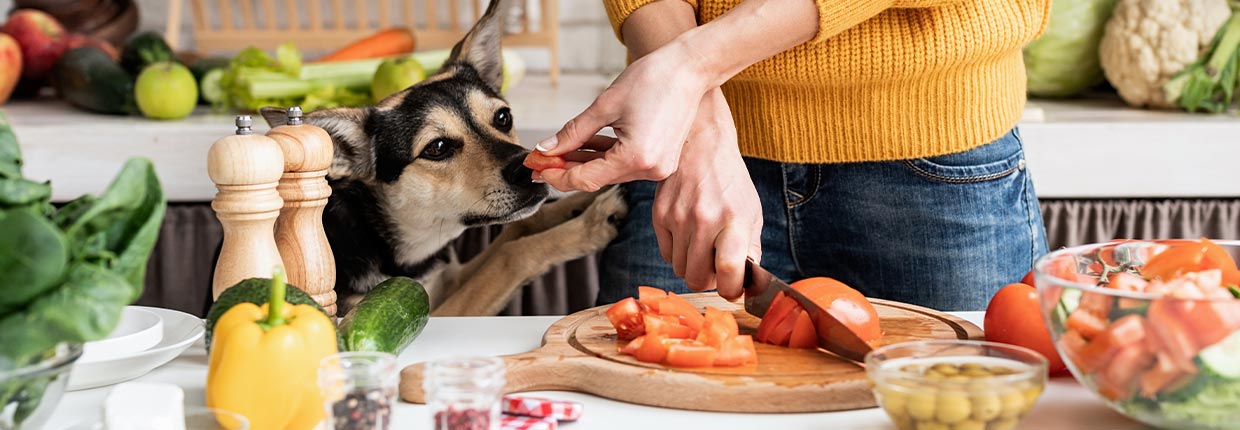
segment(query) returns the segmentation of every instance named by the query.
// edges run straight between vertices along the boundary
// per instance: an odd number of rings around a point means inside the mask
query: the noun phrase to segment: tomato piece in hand
[[[673,316],[678,318],[682,325],[688,326],[693,332],[693,337],[701,329],[705,319],[703,315],[691,304],[680,296],[674,293],[670,293],[658,303],[658,313],[661,315]]]
[[[673,344],[669,347],[665,361],[668,365],[679,367],[710,367],[714,362],[718,353],[715,348],[695,342],[687,341],[677,343]]]
[[[640,306],[636,300],[630,297],[622,300],[611,306],[605,313],[607,317],[617,332],[618,338],[622,340],[629,340],[645,334],[643,319],[642,320],[643,313]]]
[[[740,366],[757,362],[757,357],[756,350],[751,336],[747,335],[740,335],[730,339],[722,345],[715,360],[714,365],[727,367]]]
[[[639,303],[652,312],[658,312],[658,303],[667,296],[666,291],[657,288],[645,286],[639,286],[638,289],[639,294],[638,299]]]
[[[801,310],[795,321],[793,330],[790,335],[788,347],[796,349],[817,349],[817,334],[815,325],[806,311]]]
[[[984,314],[985,337],[989,341],[1021,346],[1032,349],[1048,359],[1048,373],[1055,374],[1065,371],[1066,367],[1055,347],[1044,321],[1036,291],[1031,285],[1017,283],[1005,286],[992,298]]]
[[[541,151],[535,150],[528,154],[523,163],[525,167],[537,172],[552,168],[565,168],[567,165],[567,160],[561,156],[550,156],[543,154]]]
[[[679,320],[674,317],[647,314],[643,316],[643,321],[646,334],[660,335],[676,339],[686,339],[691,337],[691,331],[689,327],[680,324]]]

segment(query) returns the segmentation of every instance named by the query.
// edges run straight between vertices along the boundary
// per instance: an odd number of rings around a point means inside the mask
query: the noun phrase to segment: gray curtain
[[[1041,204],[1051,249],[1119,238],[1155,239],[1208,237],[1218,239],[1240,239],[1240,198],[1232,199],[1098,200],[1045,200]],[[146,291],[137,304],[170,308],[203,316],[210,302],[210,287],[215,254],[222,236],[221,228],[208,204],[170,204],[154,254],[148,266]],[[563,315],[593,306],[598,286],[597,256],[590,256],[562,264],[525,286],[511,301],[501,315]],[[462,259],[478,254],[502,228],[498,227],[470,229],[455,244]]]

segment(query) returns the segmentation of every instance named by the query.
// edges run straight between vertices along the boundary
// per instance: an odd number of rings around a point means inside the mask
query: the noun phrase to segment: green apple
[[[139,75],[135,83],[135,98],[139,109],[146,117],[158,119],[177,119],[187,117],[197,105],[198,93],[197,82],[188,68],[178,62],[159,62],[146,67]]]
[[[383,61],[377,69],[372,80],[371,90],[373,101],[376,103],[389,96],[405,89],[425,79],[428,75],[420,62],[412,58],[397,58]]]

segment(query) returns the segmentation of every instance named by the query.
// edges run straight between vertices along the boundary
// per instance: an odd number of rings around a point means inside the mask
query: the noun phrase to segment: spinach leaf
[[[22,178],[21,169],[23,163],[18,142],[15,135],[13,134],[7,117],[4,113],[0,112],[0,177],[5,178]]]
[[[0,210],[0,316],[21,307],[39,295],[58,285],[68,261],[68,245],[64,234],[50,220],[28,208]]]
[[[33,205],[39,203],[49,201],[51,196],[51,187],[49,183],[41,183],[32,181],[22,178],[0,178],[0,207],[13,207]]]
[[[0,344],[6,347],[0,351],[0,362],[8,361],[9,365],[27,363],[62,342],[77,343],[101,339],[115,329],[125,306],[133,301],[129,298],[132,289],[125,278],[97,264],[78,261],[71,264],[63,284],[49,293],[39,296],[22,311],[0,318]]]
[[[98,251],[98,244],[91,241],[104,241],[104,248],[116,256],[106,266],[127,280],[131,286],[129,298],[130,302],[137,299],[142,291],[148,258],[155,245],[166,208],[166,202],[152,163],[147,159],[136,158],[128,161],[104,194],[94,201],[86,200],[71,208],[71,212],[57,220],[64,227],[70,242],[77,249]]]

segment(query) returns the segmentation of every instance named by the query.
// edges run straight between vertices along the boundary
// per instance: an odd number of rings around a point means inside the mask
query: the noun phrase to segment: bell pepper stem
[[[268,303],[268,313],[267,318],[262,322],[265,330],[284,324],[285,320],[282,315],[285,302],[286,289],[285,276],[283,268],[277,266],[273,271],[273,275],[271,293]]]

